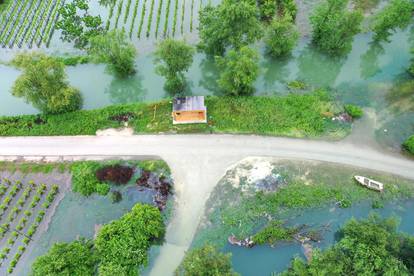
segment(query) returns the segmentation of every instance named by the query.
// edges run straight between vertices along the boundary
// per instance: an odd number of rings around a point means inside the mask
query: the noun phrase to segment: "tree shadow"
[[[110,84],[105,90],[105,93],[109,95],[111,102],[115,104],[122,104],[143,101],[148,90],[143,87],[142,82],[143,79],[141,75],[135,73],[135,75],[124,78],[115,77]]]
[[[287,65],[288,65],[292,58],[291,56],[277,59],[267,56],[266,55],[264,60],[261,64],[263,74],[264,86],[266,90],[272,89],[276,82],[287,83],[290,73],[290,71]]]
[[[208,57],[204,59],[203,59],[200,64],[201,75],[201,79],[199,82],[199,86],[204,88],[209,91],[211,91],[214,95],[219,96],[223,95],[223,93],[219,87],[217,82],[220,77],[220,74],[219,69],[214,59],[215,58]]]
[[[333,86],[338,75],[347,58],[347,54],[339,56],[332,56],[322,53],[311,45],[307,45],[304,49],[300,54],[298,58],[298,66],[299,70],[297,78],[314,87],[328,88]]]
[[[369,49],[362,55],[361,54],[360,63],[360,76],[365,80],[376,75],[377,74],[381,72],[381,69],[379,63],[379,56],[385,53],[385,51],[381,43],[375,41],[370,43]]]

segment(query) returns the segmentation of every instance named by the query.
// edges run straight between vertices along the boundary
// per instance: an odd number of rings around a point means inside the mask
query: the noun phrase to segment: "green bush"
[[[160,211],[155,207],[148,205],[138,203],[133,207],[131,211],[122,216],[121,218],[106,225],[100,230],[95,241],[95,246],[100,261],[100,270],[114,265],[122,267],[129,273],[125,275],[136,275],[138,267],[142,265],[146,265],[148,260],[148,250],[151,245],[163,237],[165,227],[163,223]]]
[[[96,192],[101,195],[103,195],[103,196],[108,194],[110,190],[110,188],[109,184],[105,183],[101,183],[101,184],[96,185]]]
[[[353,118],[359,118],[363,116],[363,110],[359,107],[355,105],[354,105],[349,104],[344,106],[345,111]]]
[[[96,192],[97,192],[97,186],[100,184],[95,175],[96,170],[100,168],[100,164],[98,162],[90,161],[85,161],[81,162],[75,162],[70,166],[70,170],[72,174],[72,187],[73,191],[77,192],[85,196],[88,196]]]
[[[283,226],[283,225],[282,221],[276,220],[270,222],[267,226],[262,229],[257,233],[253,236],[253,241],[258,244],[270,244],[272,245],[279,241],[281,241],[292,240],[294,235],[298,232],[298,228],[291,228]]]
[[[409,153],[414,154],[414,135],[410,136],[403,144],[403,148],[409,152]]]

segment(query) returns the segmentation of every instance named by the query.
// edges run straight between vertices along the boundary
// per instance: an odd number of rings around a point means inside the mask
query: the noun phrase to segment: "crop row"
[[[59,13],[58,12],[59,8],[64,2],[64,0],[50,0],[46,1],[40,0],[20,0],[18,1],[11,1],[11,4],[8,6],[4,16],[0,20],[2,27],[0,38],[0,43],[4,49],[5,47],[12,48],[16,46],[20,48],[25,44],[31,49],[34,41],[38,48],[43,42],[47,47],[53,33]]]
[[[1,243],[4,245],[0,252],[0,267],[8,260],[9,253],[14,253],[8,265],[7,272],[11,274],[21,257],[43,219],[47,210],[54,200],[58,192],[58,185],[52,185],[49,191],[45,184],[36,185],[33,181],[29,181],[22,192],[20,192],[23,187],[21,182],[17,181],[12,185],[10,180],[3,180],[1,185],[6,186],[6,193],[1,205],[1,216],[8,211],[7,217],[3,219],[0,228],[0,240],[4,238],[9,231],[10,233],[6,241]],[[33,217],[37,205],[41,208],[37,211],[37,215]],[[17,220],[20,213],[24,214]],[[38,205],[44,198],[41,206]],[[15,200],[16,195],[20,195]],[[8,210],[10,206],[10,212]]]
[[[174,0],[173,5],[171,0],[119,0],[113,2],[109,7],[109,14],[106,23],[106,29],[127,29],[127,33],[131,39],[135,33],[137,38],[148,37],[153,36],[157,39],[161,33],[163,37],[174,36],[178,33],[184,35],[186,28],[186,24],[189,24],[188,31],[193,32],[193,23],[196,13],[195,8],[196,2],[191,0],[191,6],[186,7],[186,0]],[[159,26],[164,18],[163,27]],[[199,1],[201,7],[202,0]],[[187,16],[189,19],[185,20]]]

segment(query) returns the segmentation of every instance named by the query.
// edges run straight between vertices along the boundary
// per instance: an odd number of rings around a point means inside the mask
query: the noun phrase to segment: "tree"
[[[259,72],[258,61],[258,55],[256,51],[246,46],[245,46],[237,50],[230,50],[224,58],[220,57],[217,57],[217,61],[222,70],[218,83],[221,89],[228,95],[236,96],[241,95],[251,95],[254,91],[253,84],[257,77]]]
[[[166,77],[166,82],[164,86],[165,90],[173,94],[181,93],[184,91],[186,84],[186,80],[184,74],[188,70],[191,65],[193,61],[194,49],[183,41],[179,41],[171,39],[166,39],[160,43],[155,53],[156,72],[160,75]]]
[[[286,16],[287,17],[273,19],[267,30],[265,38],[265,42],[268,52],[271,56],[276,57],[285,56],[291,53],[292,50],[295,46],[299,38],[299,33],[296,27],[292,21],[290,17]]]
[[[374,40],[379,41],[388,41],[389,37],[395,29],[399,28],[403,29],[407,27],[412,22],[414,7],[414,2],[407,0],[392,0],[388,5],[375,16],[371,27],[374,33]]]
[[[81,107],[82,101],[81,96],[78,90],[70,86],[67,81],[63,63],[54,58],[38,53],[32,54],[24,54],[16,59],[15,63],[19,68],[23,69],[23,73],[18,78],[15,82],[12,89],[12,94],[17,97],[21,97],[43,112],[52,114],[61,113],[77,110]]]
[[[276,18],[282,18],[288,16],[293,19],[295,19],[297,12],[297,8],[296,4],[294,0],[258,0],[257,3],[259,9],[261,21],[269,22]]]
[[[148,249],[155,241],[163,237],[164,231],[164,226],[160,211],[155,207],[143,204],[136,204],[131,211],[121,217],[121,218],[106,225],[100,230],[95,241],[95,246],[100,262],[99,269],[100,275],[137,275],[139,265],[146,265],[148,260]],[[124,272],[120,274],[110,274],[115,271]]]
[[[206,245],[201,248],[194,249],[187,253],[182,263],[177,269],[175,273],[176,276],[190,276],[194,275],[213,276],[234,276],[239,275],[232,270],[231,259],[231,254],[225,254],[218,252],[216,248],[210,245]]]
[[[261,37],[261,26],[258,17],[258,11],[256,5],[250,1],[246,0],[223,0],[222,3],[215,7],[208,5],[200,12],[199,21],[199,31],[200,41],[198,48],[209,55],[224,55],[227,47],[238,49],[243,46],[254,42]]]
[[[312,41],[319,49],[333,55],[341,54],[345,53],[351,49],[352,40],[355,34],[356,34],[360,31],[360,27],[363,17],[361,11],[348,11],[347,6],[348,0],[327,0],[320,5],[319,5],[310,17],[311,24],[313,28]]]
[[[323,252],[315,251],[312,258],[312,262],[306,263],[300,259],[296,259],[293,261],[290,269],[282,274],[283,276],[298,275],[406,275],[410,275],[414,272],[413,267],[413,259],[414,247],[413,238],[396,232],[397,222],[394,218],[382,219],[377,215],[371,215],[368,219],[359,221],[352,219],[342,228],[338,235],[340,239],[338,243]]]
[[[75,0],[66,4],[59,9],[60,17],[61,18],[56,24],[57,29],[61,29],[61,40],[69,42],[74,42],[74,47],[82,49],[88,45],[89,39],[97,35],[104,33],[104,29],[102,25],[102,20],[100,16],[92,16],[88,14],[89,8],[87,0]]]
[[[48,252],[47,254],[39,257],[35,260],[32,266],[32,276],[83,276],[94,275],[96,263],[96,259],[93,248],[93,241],[83,239],[68,243],[55,243]]]
[[[408,139],[404,141],[403,145],[402,145],[404,149],[408,151],[409,153],[414,154],[414,135],[413,135],[408,138]]]
[[[95,36],[90,39],[90,47],[88,48],[88,52],[91,56],[93,61],[107,63],[109,71],[114,72],[120,76],[125,77],[133,74],[136,72],[135,67],[135,60],[137,53],[133,44],[128,41],[124,31],[120,31],[115,29],[105,34]]]

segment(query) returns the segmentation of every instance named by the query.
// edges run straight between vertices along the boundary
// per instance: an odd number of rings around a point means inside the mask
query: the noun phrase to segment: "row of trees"
[[[100,276],[130,275],[138,275],[138,270],[139,266],[146,265],[148,257],[148,250],[151,245],[162,237],[164,232],[164,226],[160,212],[157,208],[149,205],[136,204],[131,211],[120,218],[104,226],[99,232],[95,240],[90,240],[82,239],[68,243],[57,243],[52,246],[48,253],[37,258],[32,266],[32,276],[57,275],[77,275],[88,276],[97,275],[96,270]]]

